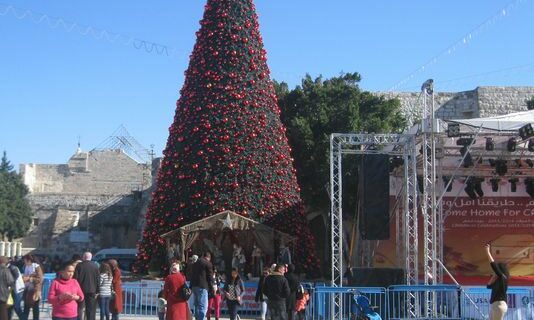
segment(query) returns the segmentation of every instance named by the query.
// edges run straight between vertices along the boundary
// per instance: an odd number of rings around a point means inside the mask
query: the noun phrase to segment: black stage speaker
[[[390,235],[389,218],[389,157],[386,155],[373,154],[363,156],[362,167],[361,166],[362,187],[360,192],[361,210],[359,228],[361,234],[361,238],[365,240],[384,240],[389,239]]]
[[[397,285],[405,283],[405,273],[403,269],[397,268],[351,268],[351,274],[348,275],[348,282],[349,286],[360,287],[381,287],[386,288],[392,285]]]

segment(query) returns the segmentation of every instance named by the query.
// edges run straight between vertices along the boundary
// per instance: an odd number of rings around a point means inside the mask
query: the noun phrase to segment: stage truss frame
[[[335,133],[330,136],[330,174],[331,220],[331,262],[331,276],[332,286],[339,287],[343,286],[343,274],[344,270],[343,257],[343,212],[342,179],[343,173],[342,160],[344,155],[354,155],[379,154],[400,157],[404,160],[400,172],[402,180],[402,186],[400,191],[397,195],[397,200],[400,204],[395,206],[395,215],[398,220],[397,225],[401,226],[397,233],[397,241],[404,245],[397,245],[398,254],[404,258],[407,284],[414,285],[418,283],[418,254],[417,189],[417,161],[416,136],[411,134],[347,134]],[[333,294],[332,319],[340,319],[343,301],[340,294]]]

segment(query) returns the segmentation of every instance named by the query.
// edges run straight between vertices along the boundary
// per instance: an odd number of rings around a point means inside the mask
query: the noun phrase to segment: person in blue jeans
[[[205,252],[201,258],[199,258],[197,262],[193,264],[190,282],[194,296],[194,306],[195,311],[194,315],[196,320],[205,320],[208,307],[208,290],[213,290],[213,266],[211,262],[211,252]]]
[[[11,320],[13,315],[13,310],[19,319],[23,319],[23,312],[21,304],[23,298],[24,288],[24,281],[22,280],[22,276],[17,266],[12,263],[9,263],[8,268],[12,275],[15,280],[15,286],[13,289],[12,293],[14,304],[8,308],[8,320]]]
[[[100,269],[99,267],[100,275],[99,298],[100,316],[100,320],[110,320],[110,310],[109,306],[112,295],[112,282],[113,278],[110,264],[104,262],[100,264]]]
[[[232,268],[230,278],[227,282],[224,290],[229,314],[230,320],[234,320],[238,319],[238,315],[239,307],[241,306],[245,292],[244,284],[239,275],[237,268]]]

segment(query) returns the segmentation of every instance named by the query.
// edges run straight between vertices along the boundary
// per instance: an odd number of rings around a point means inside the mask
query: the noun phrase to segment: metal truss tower
[[[439,178],[436,169],[440,167],[436,155],[436,151],[439,137],[437,133],[438,127],[435,117],[433,80],[431,79],[422,84],[423,108],[423,117],[420,137],[421,141],[422,185],[422,191],[421,206],[423,221],[423,263],[424,285],[433,285],[441,282],[438,272],[438,259],[441,260],[442,228],[441,203],[438,203],[438,194],[441,195],[440,188],[442,185],[440,176]],[[435,297],[431,294],[427,294],[425,301],[425,309],[427,313],[434,314],[436,306]]]

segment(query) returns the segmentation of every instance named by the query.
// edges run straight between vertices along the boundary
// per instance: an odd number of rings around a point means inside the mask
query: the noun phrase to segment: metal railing
[[[392,286],[388,288],[388,308],[390,312],[389,319],[461,319],[461,312],[459,307],[461,304],[461,292],[460,287],[453,285],[423,285],[413,286],[399,285],[397,286]],[[424,299],[432,299],[431,303]],[[429,305],[433,307],[430,309],[425,307]],[[413,309],[408,308],[407,306],[413,306]]]
[[[311,320],[332,319],[334,312],[332,301],[332,295],[341,296],[341,308],[336,310],[341,319],[356,319],[356,313],[355,296],[360,295],[365,296],[369,301],[371,307],[379,314],[382,319],[439,319],[444,320],[467,319],[488,319],[490,306],[489,301],[491,291],[482,287],[463,287],[452,285],[446,285],[392,286],[388,288],[330,287],[320,283],[302,283],[303,287],[311,295],[305,311],[305,320]],[[128,316],[151,317],[157,317],[157,310],[158,294],[162,287],[162,282],[149,284],[143,283],[123,283],[123,314]],[[508,291],[508,311],[505,316],[505,320],[534,320],[534,287],[510,287]],[[246,292],[244,302],[239,313],[242,318],[254,318],[259,316],[261,306],[253,301],[257,283],[253,282],[245,282]],[[47,302],[48,290],[53,279],[49,276],[44,279],[41,306],[41,311],[51,312],[50,306]],[[429,296],[434,297],[433,310],[426,309],[424,299]],[[227,314],[226,303],[221,302],[221,314]],[[430,291],[433,295],[426,295]]]
[[[514,287],[507,290],[507,301],[508,309],[504,319],[508,320],[517,320],[534,319],[534,288],[526,288]],[[478,287],[471,288],[466,288],[463,290],[462,301],[462,314],[464,319],[488,319],[490,311],[490,298],[491,290],[489,289]],[[465,297],[466,294],[470,296],[473,302],[468,301]]]

